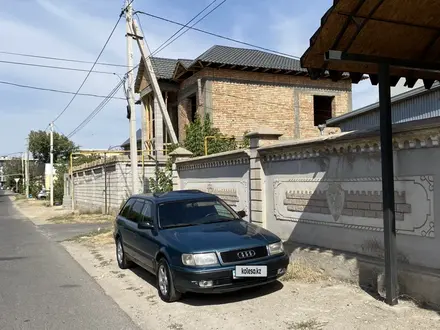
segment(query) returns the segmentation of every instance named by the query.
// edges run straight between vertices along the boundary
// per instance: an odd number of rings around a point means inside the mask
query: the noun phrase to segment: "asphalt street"
[[[0,329],[4,330],[13,329],[55,329],[59,330],[68,329],[106,329],[139,329],[118,306],[64,249],[57,243],[37,229],[32,222],[26,220],[15,209],[4,191],[0,191]]]

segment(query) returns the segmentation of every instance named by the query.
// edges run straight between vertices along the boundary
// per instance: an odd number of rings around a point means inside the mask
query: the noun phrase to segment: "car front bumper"
[[[244,265],[256,265],[267,266],[267,277],[252,277],[236,279],[233,278],[233,270],[235,270],[235,265],[222,266],[201,270],[188,267],[172,267],[174,282],[176,289],[182,293],[188,292],[207,293],[221,293],[235,291],[246,288],[263,285],[275,281],[284,274],[281,270],[286,270],[289,263],[289,257],[285,254],[279,256],[275,256],[262,260],[247,263]],[[200,286],[201,281],[212,281],[212,286]]]

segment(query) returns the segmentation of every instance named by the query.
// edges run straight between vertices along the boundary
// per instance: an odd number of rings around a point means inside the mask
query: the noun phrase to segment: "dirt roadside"
[[[154,277],[138,267],[128,270],[120,270],[115,260],[114,246],[110,233],[106,232],[82,237],[61,243],[72,256],[101,286],[142,329],[202,330],[227,329],[285,329],[289,330],[304,329],[426,329],[437,328],[440,317],[437,312],[417,308],[414,303],[402,300],[398,306],[390,307],[374,298],[357,287],[352,285],[314,278],[317,283],[308,283],[295,279],[259,288],[223,295],[201,295],[191,294],[186,296],[179,302],[168,304],[161,301],[157,294]],[[36,209],[45,207],[34,205],[27,210],[33,209],[39,214]]]

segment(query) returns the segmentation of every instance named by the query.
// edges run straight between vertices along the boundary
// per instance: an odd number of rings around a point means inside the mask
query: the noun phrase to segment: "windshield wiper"
[[[209,224],[213,223],[226,222],[228,221],[239,220],[235,218],[219,218],[221,219],[217,219],[212,221],[202,222],[202,224]]]
[[[195,226],[200,224],[198,223],[184,223],[182,224],[178,224],[170,225],[163,227],[163,229],[174,228],[180,227]]]

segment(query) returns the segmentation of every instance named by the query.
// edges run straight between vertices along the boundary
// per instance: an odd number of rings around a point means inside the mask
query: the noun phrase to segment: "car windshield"
[[[158,217],[161,228],[166,228],[198,225],[225,221],[236,220],[237,216],[229,210],[230,209],[219,200],[201,200],[196,201],[192,200],[193,201],[179,201],[160,204],[158,208]]]

